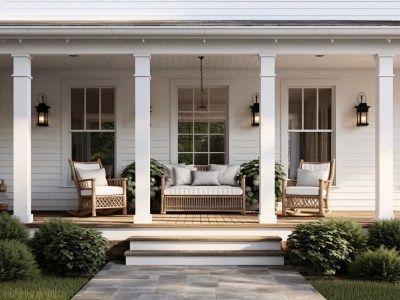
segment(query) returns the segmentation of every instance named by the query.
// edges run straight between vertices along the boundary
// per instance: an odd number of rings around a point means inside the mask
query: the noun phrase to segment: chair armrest
[[[94,178],[90,178],[92,179],[85,179],[76,181],[78,182],[78,186],[80,190],[93,190],[94,185],[95,187],[95,183],[96,179]]]
[[[246,175],[242,175],[241,177],[240,175],[240,186],[244,193],[246,193],[246,183],[245,178],[246,180]]]
[[[320,189],[329,191],[330,187],[332,184],[332,180],[327,180],[319,179],[319,185]]]
[[[168,176],[164,175],[161,175],[161,191],[163,192],[165,190],[166,184],[166,177]]]
[[[108,179],[107,181],[109,186],[120,186],[124,188],[125,190],[126,186],[127,178],[114,178],[112,179]]]
[[[293,186],[297,186],[297,180],[292,179],[288,179],[284,177],[283,179],[282,177],[282,187]]]

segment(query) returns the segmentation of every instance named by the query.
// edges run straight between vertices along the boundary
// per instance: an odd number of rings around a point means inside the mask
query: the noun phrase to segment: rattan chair
[[[299,186],[298,184],[298,180],[287,180],[285,177],[282,182],[282,216],[293,215],[305,215],[302,211],[306,211],[310,214],[316,214],[322,217],[329,213],[329,192],[333,182],[335,166],[335,158],[331,162],[305,162],[301,159],[299,169],[313,171],[319,171],[326,170],[328,175],[326,180],[320,178],[316,180],[317,184],[308,186],[303,185]]]
[[[126,178],[107,179],[106,185],[102,186],[96,186],[96,178],[82,179],[79,176],[79,172],[78,168],[88,171],[99,170],[103,167],[101,161],[99,160],[92,162],[78,162],[69,160],[71,170],[72,178],[75,183],[78,195],[78,210],[82,212],[91,212],[92,216],[96,216],[96,210],[122,209],[123,215],[127,214],[126,193]]]

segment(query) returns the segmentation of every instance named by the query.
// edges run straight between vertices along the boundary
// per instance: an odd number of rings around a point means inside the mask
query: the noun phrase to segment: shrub
[[[248,205],[255,204],[259,203],[259,167],[260,163],[258,158],[249,162],[242,164],[240,168],[239,176],[246,175],[246,201]],[[282,164],[275,163],[275,197],[278,202],[282,200],[282,179],[285,175]]]
[[[378,249],[382,244],[388,249],[396,248],[397,251],[400,251],[400,219],[394,219],[392,220],[382,220],[374,223],[369,229],[369,233],[368,244],[373,248]]]
[[[344,237],[344,232],[331,224],[324,222],[311,222],[313,223],[299,224],[287,240],[287,245],[289,249],[288,258],[291,264],[299,266],[303,272],[312,275],[333,275],[340,269],[342,265],[350,261],[350,256],[352,248]]]
[[[96,274],[100,268],[104,266],[107,248],[107,240],[101,236],[101,233],[92,229],[78,228],[74,228],[71,230],[57,234],[49,245],[43,250],[43,255],[46,260],[46,268],[50,271],[60,275],[75,276],[84,276]]]
[[[165,174],[165,167],[155,159],[150,159],[150,191],[152,199],[160,199],[161,195],[161,176]],[[135,161],[124,168],[120,176],[127,179],[127,199],[129,209],[134,209],[135,205]]]
[[[358,255],[355,259],[350,265],[350,276],[353,278],[365,280],[378,281],[396,282],[400,281],[400,258],[399,253],[394,248],[390,250],[386,249],[383,245],[379,249],[373,250],[369,250]]]
[[[353,260],[356,255],[366,250],[368,238],[366,233],[361,226],[357,223],[350,219],[330,219],[325,221],[327,225],[328,224],[332,225],[337,229],[343,231],[344,235],[343,236],[349,243],[352,246],[353,250],[350,256]]]
[[[39,271],[36,263],[34,257],[26,245],[21,242],[17,240],[0,240],[0,281],[3,281],[19,279],[26,279],[30,278],[35,277],[39,274]]]
[[[66,232],[75,228],[81,228],[77,224],[66,220],[58,219],[52,219],[46,223],[40,226],[40,228],[35,232],[30,244],[32,251],[35,256],[38,263],[40,267],[45,267],[46,263],[46,259],[43,255],[43,251],[53,240],[56,235],[60,233]]]
[[[17,218],[8,214],[9,213],[1,213],[0,216],[0,240],[6,240],[4,239],[13,240],[17,240],[25,244],[28,244],[29,232],[26,226]]]

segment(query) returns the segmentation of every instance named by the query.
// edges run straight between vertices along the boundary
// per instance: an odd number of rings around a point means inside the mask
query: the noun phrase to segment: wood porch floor
[[[235,214],[181,214],[183,213],[175,214],[172,213],[164,215],[158,214],[153,214],[153,223],[146,225],[132,224],[133,215],[121,215],[117,214],[104,216],[88,217],[73,217],[63,212],[34,212],[34,222],[28,226],[34,228],[47,221],[51,218],[60,218],[70,220],[78,223],[85,227],[101,228],[105,227],[112,228],[151,227],[182,227],[183,224],[186,227],[257,227],[280,228],[293,228],[298,224],[312,221],[316,221],[324,218],[309,216],[305,217],[299,216],[283,217],[278,210],[278,220],[277,224],[258,224],[258,213],[249,213],[245,215]],[[374,212],[370,211],[333,211],[324,219],[333,218],[348,218],[360,223],[363,227],[367,227],[374,222]],[[396,217],[400,217],[400,211],[395,212]]]

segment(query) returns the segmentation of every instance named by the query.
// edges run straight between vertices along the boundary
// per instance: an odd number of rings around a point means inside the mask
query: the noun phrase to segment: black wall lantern
[[[48,126],[48,116],[49,110],[51,107],[47,105],[47,97],[45,93],[40,93],[37,98],[38,103],[37,107],[36,105],[35,107],[37,111],[37,121],[36,125],[39,126]]]
[[[368,120],[368,111],[370,107],[370,106],[367,105],[366,101],[366,97],[365,93],[361,92],[360,92],[357,97],[357,99],[358,105],[356,106],[355,107],[357,111],[357,124],[356,124],[358,127],[363,126],[367,126],[369,125]]]
[[[256,127],[258,127],[260,122],[259,110],[259,106],[258,99],[259,95],[258,93],[254,93],[252,97],[252,106],[250,106],[251,110],[251,126]]]

